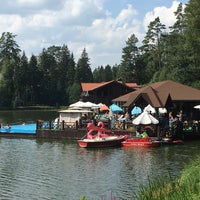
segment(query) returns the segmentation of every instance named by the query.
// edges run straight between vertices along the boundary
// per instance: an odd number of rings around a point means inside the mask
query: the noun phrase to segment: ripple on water
[[[20,139],[6,139],[0,138],[0,145],[1,150],[0,159],[0,199],[13,200],[20,200],[27,199],[31,200],[40,199],[48,200],[52,199],[59,200],[67,199],[74,200],[80,199],[81,196],[86,196],[88,200],[98,199],[102,196],[107,197],[114,196],[124,200],[128,199],[138,192],[139,185],[143,184],[147,184],[148,180],[159,175],[165,175],[170,173],[176,177],[185,164],[191,159],[200,153],[199,143],[188,143],[178,146],[155,148],[120,148],[98,149],[87,149],[79,148],[77,144],[72,142],[55,141]]]

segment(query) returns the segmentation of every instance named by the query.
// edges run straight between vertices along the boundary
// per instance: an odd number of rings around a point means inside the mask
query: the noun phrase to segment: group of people
[[[186,116],[184,115],[182,110],[181,110],[176,114],[171,113],[173,112],[169,112],[167,117],[163,117],[161,121],[161,129],[163,133],[162,136],[171,137],[178,139],[183,139],[184,137],[184,131],[187,129],[193,131],[193,130],[192,126],[189,126],[189,123]]]

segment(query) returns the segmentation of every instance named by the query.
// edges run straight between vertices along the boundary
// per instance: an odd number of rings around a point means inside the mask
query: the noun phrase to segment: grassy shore
[[[199,200],[200,198],[200,156],[188,165],[185,168],[182,172],[179,178],[175,179],[175,180],[169,177],[168,178],[164,177],[158,177],[158,178],[148,182],[150,183],[145,187],[146,186],[141,186],[139,190],[139,194],[129,200]],[[85,199],[87,198],[83,197],[79,200],[87,200]]]
[[[200,157],[198,157],[198,158],[188,165],[185,168],[178,179],[172,180],[170,177],[166,179],[167,178],[160,177],[157,179],[149,182],[149,185],[146,187],[141,186],[138,196],[134,199],[141,200],[199,200],[200,198]]]

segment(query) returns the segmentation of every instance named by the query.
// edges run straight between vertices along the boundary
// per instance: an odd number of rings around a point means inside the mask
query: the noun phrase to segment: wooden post
[[[50,120],[49,122],[49,129],[51,130],[52,129],[51,122]]]
[[[64,125],[65,123],[63,119],[62,124],[62,125],[61,129],[64,130]]]
[[[75,128],[78,129],[78,125],[79,127],[78,122],[79,121],[76,121],[75,124]]]

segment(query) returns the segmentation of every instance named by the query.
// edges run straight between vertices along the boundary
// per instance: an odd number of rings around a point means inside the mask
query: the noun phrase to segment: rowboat
[[[122,146],[125,147],[156,147],[160,146],[161,142],[156,140],[151,139],[150,137],[145,137],[147,138],[134,138],[126,139],[126,140],[122,142]]]
[[[103,121],[96,126],[94,124],[90,123],[89,122],[87,126],[88,130],[86,137],[80,140],[78,140],[78,145],[81,147],[88,148],[93,147],[91,148],[108,147],[112,147],[121,146],[121,143],[128,137],[125,135],[118,135],[114,134],[111,130],[105,129],[104,126]]]

